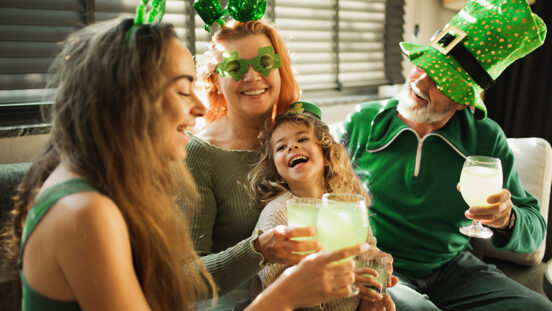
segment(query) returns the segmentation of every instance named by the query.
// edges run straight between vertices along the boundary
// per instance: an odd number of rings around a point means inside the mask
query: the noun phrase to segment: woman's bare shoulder
[[[59,218],[59,228],[67,231],[66,233],[87,231],[92,232],[96,232],[99,234],[111,234],[120,233],[120,231],[126,231],[126,222],[121,211],[111,199],[97,192],[90,191],[88,192],[81,192],[69,195],[59,200],[56,204],[55,208],[52,212]]]
[[[127,275],[134,273],[132,267],[125,273],[121,267],[127,265],[132,266],[130,241],[126,222],[121,212],[114,202],[107,197],[99,193],[91,191],[87,191],[67,195],[56,202],[43,217],[30,235],[26,244],[23,261],[24,275],[28,282],[34,289],[47,296],[59,300],[76,300],[82,292],[78,291],[75,284],[97,280],[107,281],[117,275]]]

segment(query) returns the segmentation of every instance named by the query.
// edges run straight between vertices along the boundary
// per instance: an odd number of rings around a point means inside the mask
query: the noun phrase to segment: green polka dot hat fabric
[[[445,28],[450,24],[468,35],[458,44],[463,44],[466,48],[494,80],[512,63],[516,60],[523,57],[538,47],[543,44],[546,34],[546,27],[542,19],[532,12],[526,0],[469,0],[463,9],[451,19]],[[400,47],[413,64],[423,69],[434,81],[441,92],[459,104],[479,108],[487,117],[487,110],[480,96],[482,89],[451,55],[445,55],[430,45],[423,45],[401,42]]]

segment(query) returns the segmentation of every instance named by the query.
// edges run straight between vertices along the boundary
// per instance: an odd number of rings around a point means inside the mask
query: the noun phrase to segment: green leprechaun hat
[[[432,39],[429,45],[423,45],[401,42],[400,47],[413,64],[423,69],[433,80],[441,92],[459,104],[476,107],[487,116],[487,110],[480,96],[481,91],[490,87],[494,81],[511,63],[524,56],[543,44],[546,34],[546,26],[542,19],[532,12],[526,0],[469,0],[464,8],[452,18],[442,31]]]
[[[317,118],[321,120],[322,116],[322,113],[320,108],[315,104],[310,102],[304,101],[297,101],[290,105],[290,109],[286,112],[289,114],[306,114]]]

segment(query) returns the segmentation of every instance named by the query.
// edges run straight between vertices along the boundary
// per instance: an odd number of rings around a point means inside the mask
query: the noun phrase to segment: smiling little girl
[[[266,205],[262,211],[254,231],[260,230],[267,231],[279,225],[287,225],[286,201],[292,198],[300,197],[321,198],[324,193],[331,192],[354,193],[364,196],[368,205],[370,200],[359,179],[354,172],[345,148],[334,140],[330,134],[328,126],[320,120],[321,114],[320,108],[310,102],[295,102],[288,112],[277,116],[272,124],[267,125],[259,136],[261,143],[260,158],[249,175],[250,189],[256,200]],[[251,290],[253,297],[258,294],[278,277],[288,266],[280,264],[275,264],[263,268],[257,275],[258,279],[254,281]],[[331,301],[325,304],[324,310],[356,310],[360,299],[356,297],[350,297]],[[375,246],[376,240],[369,228],[368,243]]]

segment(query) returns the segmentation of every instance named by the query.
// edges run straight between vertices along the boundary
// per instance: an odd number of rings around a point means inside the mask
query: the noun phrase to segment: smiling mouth
[[[288,165],[288,166],[292,168],[299,164],[307,162],[310,159],[307,157],[302,155],[298,155],[289,160]]]
[[[247,96],[255,96],[263,94],[269,89],[265,88],[263,89],[254,90],[248,91],[244,91],[240,93]]]
[[[429,96],[422,91],[416,86],[414,82],[410,82],[410,87],[411,89],[418,98],[425,101],[429,104],[430,100]]]
[[[178,125],[176,131],[177,129],[177,131],[181,136],[188,137],[188,135],[186,133],[186,129],[187,131],[188,127],[184,125]]]

